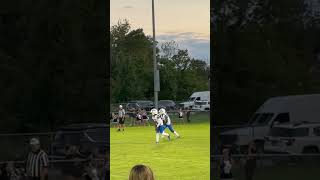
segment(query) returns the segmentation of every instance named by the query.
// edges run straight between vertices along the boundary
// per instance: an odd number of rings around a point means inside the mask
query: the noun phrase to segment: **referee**
[[[118,130],[119,132],[122,126],[122,128],[123,132],[124,130],[125,115],[125,110],[124,110],[122,105],[119,106],[118,117]]]
[[[30,141],[31,151],[28,155],[26,162],[26,166],[27,180],[48,180],[48,168],[49,162],[47,154],[40,148],[40,141],[36,138],[32,138]]]

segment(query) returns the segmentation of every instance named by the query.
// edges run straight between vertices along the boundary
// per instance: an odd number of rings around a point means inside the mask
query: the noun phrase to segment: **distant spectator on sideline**
[[[190,123],[190,120],[191,108],[186,108],[187,122]]]
[[[255,142],[251,142],[248,147],[248,154],[245,166],[245,179],[248,180],[253,180],[254,173],[256,166],[256,151],[257,153]]]
[[[46,152],[41,149],[39,139],[35,138],[32,138],[30,141],[31,151],[28,155],[26,162],[26,171],[28,179],[29,180],[48,180],[48,174],[49,160],[47,155]]]
[[[3,164],[1,164],[0,171],[0,179],[3,180],[10,180],[9,177],[9,175],[6,169],[7,165],[7,163]]]
[[[155,180],[153,173],[150,167],[143,165],[137,165],[132,168],[129,176],[129,180]]]
[[[108,165],[109,159],[109,153],[106,152],[105,154],[103,167],[102,170],[102,179],[100,180],[106,180],[110,177],[108,175],[110,174],[109,167],[109,163]]]
[[[144,125],[146,125],[149,119],[147,112],[144,108],[142,111],[142,121]]]
[[[136,118],[135,122],[137,122],[140,126],[142,123],[142,117],[141,110],[140,109],[136,111]]]
[[[64,167],[62,170],[65,180],[81,180],[82,176],[82,172],[83,170],[82,165],[80,161],[83,158],[79,151],[79,149],[77,146],[71,145],[67,145],[65,148],[65,159],[69,161],[64,163]],[[73,162],[71,161],[74,160]]]
[[[231,171],[233,163],[233,161],[230,156],[230,150],[226,148],[224,148],[222,153],[223,155],[223,156],[220,163],[220,179],[227,180],[232,180],[233,178],[232,172]]]
[[[178,114],[179,121],[180,120],[182,120],[184,124],[184,114],[184,113],[182,109],[183,108],[180,108]]]

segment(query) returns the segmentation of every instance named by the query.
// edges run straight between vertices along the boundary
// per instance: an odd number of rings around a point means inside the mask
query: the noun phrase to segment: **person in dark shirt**
[[[187,108],[186,111],[187,118],[187,122],[190,123],[190,120],[191,108]]]
[[[245,179],[248,180],[252,180],[254,175],[254,173],[256,166],[256,151],[257,153],[255,142],[251,142],[248,147],[248,154],[245,166]]]
[[[224,150],[223,148],[223,156],[220,163],[220,179],[229,180],[233,178],[233,176],[231,171],[233,163],[233,162],[230,156],[230,152],[229,149],[225,148]]]
[[[62,172],[66,180],[80,180],[84,171],[83,167],[82,169],[82,164],[80,160],[84,158],[80,153],[77,146],[71,145],[67,145],[65,149],[65,156],[66,154],[65,160],[69,161],[67,162],[65,162],[63,167]]]
[[[136,121],[140,126],[142,123],[143,118],[142,115],[141,110],[137,110],[136,113]]]
[[[9,175],[6,169],[7,164],[5,163],[6,164],[1,164],[0,171],[0,179],[3,180],[10,180],[9,177]]]

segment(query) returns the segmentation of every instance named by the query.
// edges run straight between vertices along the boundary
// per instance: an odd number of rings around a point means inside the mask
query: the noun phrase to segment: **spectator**
[[[183,108],[180,108],[178,114],[179,121],[180,120],[182,120],[184,124],[184,114],[184,113],[182,109]]]
[[[220,179],[221,179],[228,180],[226,179],[231,180],[233,177],[231,171],[233,162],[230,156],[230,152],[229,149],[225,148],[222,153],[223,153],[223,156],[220,163]]]
[[[140,126],[142,123],[142,117],[141,110],[137,110],[136,113],[136,121]]]
[[[248,155],[247,160],[245,166],[245,175],[246,180],[251,180],[253,179],[254,171],[256,167],[256,146],[254,142],[251,142],[248,147]]]
[[[82,170],[82,165],[80,161],[82,158],[82,156],[79,151],[78,147],[71,145],[67,145],[65,149],[66,160],[68,160],[69,161],[63,164],[65,165],[64,168],[63,167],[62,172],[66,180],[79,180],[82,178],[83,168]]]
[[[152,171],[148,166],[142,165],[137,165],[132,168],[129,176],[129,180],[153,180],[155,179]]]
[[[0,179],[3,180],[10,180],[9,177],[9,176],[6,169],[7,165],[8,164],[1,164],[0,171]]]
[[[147,112],[144,108],[142,111],[142,121],[144,125],[146,125],[149,119]]]
[[[86,164],[84,168],[86,173],[83,176],[85,180],[99,180],[97,169],[93,166],[91,162],[90,162]]]
[[[191,108],[186,108],[187,122],[190,123],[190,120]]]
[[[109,159],[109,153],[106,152],[105,154],[103,167],[102,170],[102,179],[100,180],[107,180],[108,176],[109,173],[110,175],[109,167],[109,163],[108,165]]]
[[[119,123],[118,122],[118,121],[117,117],[115,113],[110,113],[110,122],[111,120],[113,124]]]
[[[8,162],[10,163],[7,163],[6,169],[7,175],[9,179],[10,180],[20,180],[22,179],[21,174],[16,168],[13,162]]]
[[[28,155],[26,162],[26,171],[28,179],[29,180],[48,180],[48,170],[49,162],[47,154],[41,149],[40,145],[40,141],[36,138],[32,138],[30,141],[31,151]]]

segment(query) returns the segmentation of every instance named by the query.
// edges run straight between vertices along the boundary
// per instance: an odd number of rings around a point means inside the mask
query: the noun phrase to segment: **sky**
[[[180,49],[188,49],[191,57],[204,60],[209,63],[210,59],[210,0],[155,0],[156,40],[161,43],[173,40],[176,41]],[[111,26],[116,24],[120,19],[127,19],[131,25],[132,29],[142,28],[146,34],[152,36],[152,0],[111,0],[110,3],[111,18],[110,20]]]

